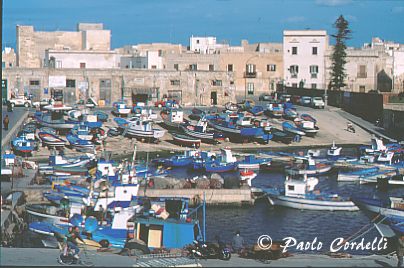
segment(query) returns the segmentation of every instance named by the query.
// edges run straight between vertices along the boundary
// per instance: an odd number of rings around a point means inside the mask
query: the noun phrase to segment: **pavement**
[[[393,258],[388,258],[382,255],[369,255],[365,256],[357,255],[350,256],[353,258],[332,258],[326,255],[302,254],[297,254],[287,258],[262,262],[258,260],[241,258],[233,254],[229,261],[224,261],[215,259],[203,260],[190,260],[188,265],[182,267],[278,267],[370,267],[392,267],[397,265],[397,260]],[[55,266],[59,265],[57,261],[60,252],[58,249],[36,248],[6,248],[2,247],[0,252],[1,256],[1,266],[35,266],[39,267],[44,266]],[[137,267],[141,266],[145,267],[156,266],[161,268],[164,264],[161,259],[147,260],[142,260],[136,261],[135,257],[121,256],[117,254],[118,250],[108,252],[88,251],[89,260],[93,263],[95,267]]]

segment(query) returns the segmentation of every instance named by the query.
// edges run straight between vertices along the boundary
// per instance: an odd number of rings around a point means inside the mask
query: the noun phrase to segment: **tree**
[[[344,67],[347,62],[345,58],[347,54],[346,51],[347,46],[345,41],[351,39],[350,36],[352,32],[348,27],[349,23],[346,21],[342,15],[340,15],[333,25],[334,28],[338,29],[337,35],[330,35],[337,40],[333,49],[331,70],[330,73],[331,77],[329,82],[328,89],[333,90],[331,89],[338,90],[348,85],[344,81],[345,77],[347,76],[345,72],[345,67]]]

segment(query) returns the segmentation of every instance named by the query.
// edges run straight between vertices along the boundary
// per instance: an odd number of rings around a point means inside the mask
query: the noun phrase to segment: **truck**
[[[16,97],[18,98],[11,98],[9,101],[12,107],[17,106],[23,106],[27,107],[27,108],[31,106],[31,100],[30,100],[26,97],[24,95],[20,95]]]

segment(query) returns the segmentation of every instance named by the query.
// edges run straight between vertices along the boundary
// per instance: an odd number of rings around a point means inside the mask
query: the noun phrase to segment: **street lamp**
[[[248,97],[246,97],[247,95],[247,77],[248,65],[249,61],[255,57],[260,57],[260,54],[256,54],[258,55],[255,55],[249,58],[246,62],[246,66],[245,79],[245,99]]]

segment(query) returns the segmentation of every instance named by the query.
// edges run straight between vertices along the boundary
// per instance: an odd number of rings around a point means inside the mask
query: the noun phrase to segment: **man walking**
[[[6,116],[3,120],[4,130],[8,131],[6,130],[8,130],[9,120],[8,115],[6,115]]]

